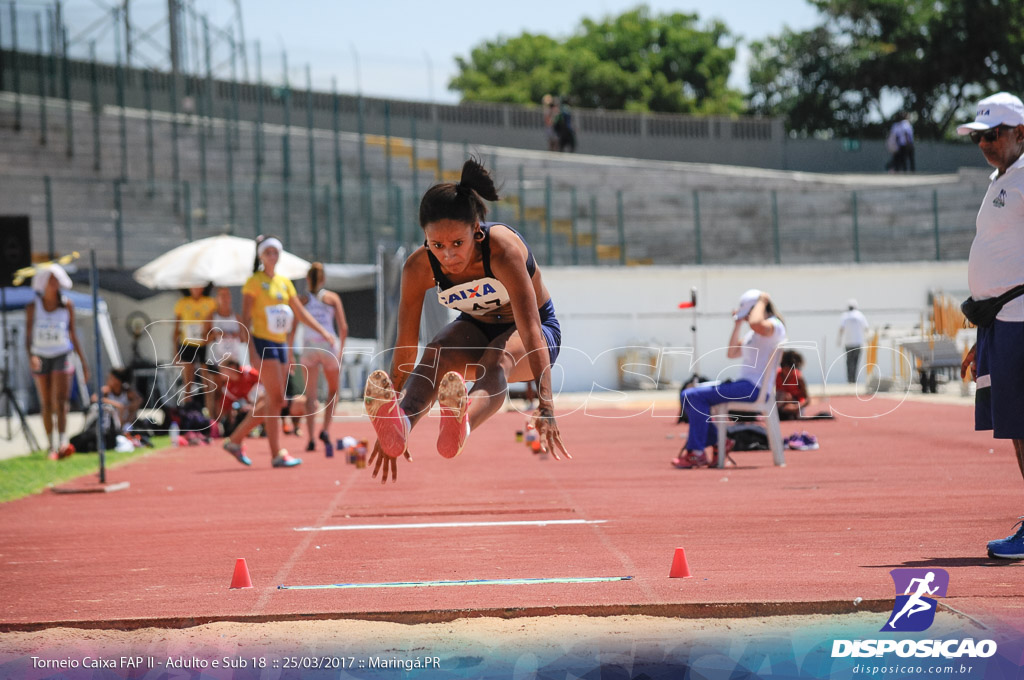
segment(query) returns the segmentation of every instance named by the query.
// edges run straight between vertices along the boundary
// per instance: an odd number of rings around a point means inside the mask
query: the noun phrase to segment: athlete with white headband
[[[260,383],[264,388],[264,397],[224,443],[223,447],[244,465],[252,465],[241,442],[262,421],[271,450],[273,467],[291,467],[301,464],[302,460],[292,456],[280,446],[280,427],[279,416],[286,397],[287,373],[290,362],[290,350],[285,344],[295,318],[332,342],[338,342],[335,334],[323,327],[301,304],[291,280],[274,272],[283,249],[280,240],[272,236],[258,236],[257,240],[256,259],[254,263],[254,273],[244,285],[241,323],[249,329],[249,352],[251,365],[260,371]]]

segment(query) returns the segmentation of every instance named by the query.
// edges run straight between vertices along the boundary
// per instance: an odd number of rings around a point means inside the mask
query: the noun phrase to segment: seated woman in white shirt
[[[744,358],[738,379],[733,381],[705,383],[684,390],[680,395],[689,423],[689,431],[684,453],[672,460],[672,465],[680,470],[712,465],[704,450],[717,440],[717,431],[710,421],[711,407],[728,401],[753,401],[757,399],[762,378],[779,344],[786,339],[786,328],[778,315],[768,294],[752,288],[742,295],[733,316],[735,323],[728,345],[727,358]],[[745,322],[751,328],[741,340],[740,334]]]

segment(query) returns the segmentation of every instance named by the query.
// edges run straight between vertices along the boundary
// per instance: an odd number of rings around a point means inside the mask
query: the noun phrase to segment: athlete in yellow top
[[[264,396],[224,443],[224,448],[243,464],[252,465],[242,446],[243,439],[262,419],[271,450],[273,467],[290,467],[301,464],[301,459],[290,456],[286,449],[280,448],[280,424],[278,418],[285,400],[290,349],[285,345],[295,317],[335,345],[338,341],[336,335],[322,326],[302,305],[290,280],[274,272],[283,248],[280,240],[272,236],[259,236],[257,240],[257,254],[253,274],[243,287],[243,302],[240,322],[250,330],[250,364],[260,371],[260,383],[264,389]]]
[[[217,306],[215,301],[207,295],[208,287],[199,287],[189,288],[189,294],[182,297],[176,302],[174,309],[175,317],[173,342],[178,348],[176,362],[183,367],[184,391],[183,395],[186,400],[191,391],[197,364],[205,364],[207,359],[207,338],[210,327],[210,321]]]

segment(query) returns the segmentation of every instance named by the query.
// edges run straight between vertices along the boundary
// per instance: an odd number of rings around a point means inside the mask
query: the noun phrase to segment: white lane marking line
[[[297,531],[324,531],[414,529],[477,527],[526,526],[571,525],[599,524],[607,522],[607,520],[591,520],[573,519],[571,520],[502,521],[488,522],[417,523],[395,524],[332,525],[316,527],[300,527],[294,529]]]

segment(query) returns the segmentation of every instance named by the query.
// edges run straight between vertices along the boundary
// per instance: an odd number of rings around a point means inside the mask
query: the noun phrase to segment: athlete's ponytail
[[[456,183],[444,183],[435,185],[426,192],[420,204],[419,218],[421,227],[440,220],[449,219],[472,224],[483,220],[488,211],[485,201],[498,201],[499,197],[494,182],[489,173],[478,159],[470,157],[463,165],[460,181]]]
[[[313,262],[307,274],[307,280],[311,291],[322,283],[325,277],[324,268],[323,264],[320,262]]]

